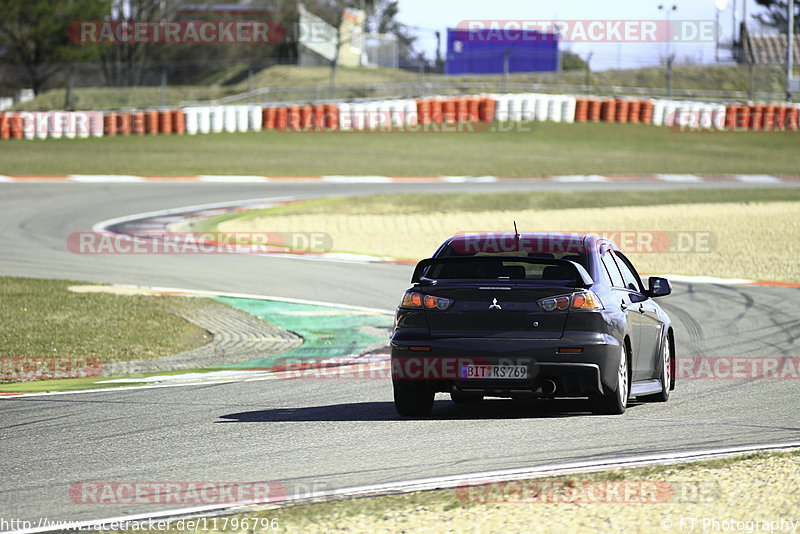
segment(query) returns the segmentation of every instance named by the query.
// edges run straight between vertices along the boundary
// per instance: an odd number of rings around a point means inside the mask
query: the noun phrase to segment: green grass
[[[797,174],[800,167],[800,152],[795,134],[742,133],[738,134],[682,134],[654,126],[623,124],[586,124],[524,123],[512,132],[464,133],[460,134],[374,133],[293,134],[272,132],[181,136],[155,136],[100,138],[76,140],[62,139],[7,141],[0,142],[0,174],[15,175],[82,174],[107,174],[111,173],[151,175],[237,174],[276,176],[345,175],[435,176],[440,175],[490,175],[519,177],[576,174],[698,173],[750,173]]]
[[[80,110],[97,110],[135,108],[147,108],[161,105],[161,86],[145,87],[77,87],[73,89],[73,108]],[[228,83],[231,77],[242,77],[242,70],[247,71],[246,66],[234,66],[211,77],[212,82],[204,85],[168,85],[166,93],[166,106],[178,106],[181,102],[213,100],[249,91],[246,76],[245,81],[234,84]],[[301,68],[289,66],[275,66],[259,72],[254,76],[253,88],[266,87],[276,88],[329,86],[330,69],[326,67],[313,67]],[[337,86],[358,85],[363,84],[372,85],[390,83],[413,83],[419,80],[417,75],[406,71],[391,69],[358,69],[341,67],[337,74]],[[13,110],[30,110],[39,111],[63,109],[66,99],[66,88],[46,90],[31,101],[14,106]],[[369,96],[371,91],[350,90],[337,92],[337,98],[357,98]],[[278,98],[288,99],[291,95],[282,93]],[[321,96],[325,98],[328,94],[326,89]]]
[[[748,91],[750,87],[750,74],[747,66],[709,65],[674,65],[673,70],[673,86],[675,90]],[[76,109],[116,109],[129,107],[144,108],[161,105],[161,87],[76,87],[73,92],[73,104]],[[337,73],[337,98],[355,98],[394,94],[379,85],[394,83],[419,83],[418,73],[395,69],[350,68],[340,67]],[[173,107],[183,101],[212,100],[248,91],[247,64],[240,62],[207,77],[206,83],[189,86],[167,86],[166,104]],[[329,67],[304,67],[277,65],[254,73],[253,88],[319,87],[326,98],[330,72]],[[589,85],[596,87],[620,87],[665,90],[665,68],[660,66],[631,69],[609,70],[590,73]],[[537,91],[560,91],[559,85],[584,86],[588,80],[584,70],[572,70],[558,73],[517,73],[509,76],[510,84],[539,84]],[[455,93],[474,93],[476,89],[469,84],[494,84],[493,92],[501,89],[502,75],[451,76],[427,74],[423,80],[427,83],[447,83]],[[754,72],[754,88],[758,91],[780,93],[784,91],[785,76],[781,66],[757,66]],[[18,105],[13,109],[36,110],[62,109],[65,102],[65,88],[47,90],[29,102]],[[370,88],[342,90],[343,86],[370,85]],[[278,99],[291,99],[291,95],[283,93]],[[615,93],[626,94],[624,89]]]
[[[0,277],[0,356],[5,368],[23,359],[42,361],[51,359],[80,366],[80,359],[103,363],[156,358],[191,349],[206,343],[209,339],[207,332],[170,311],[170,301],[179,297],[122,296],[103,293],[74,293],[67,290],[75,282],[6,277]]]
[[[413,514],[422,510],[433,512],[462,509],[484,506],[494,507],[493,503],[485,505],[476,500],[460,499],[455,489],[445,489],[375,497],[358,498],[264,510],[229,516],[229,519],[248,520],[252,523],[261,518],[268,520],[277,516],[281,531],[301,532],[319,531],[329,529],[354,516],[365,516],[379,522],[390,517]],[[567,483],[571,481],[591,482],[618,481],[669,481],[669,476],[680,476],[681,472],[702,469],[722,469],[749,460],[764,460],[799,457],[800,451],[783,452],[757,452],[734,457],[681,464],[610,470],[591,473],[582,473],[536,479],[540,483],[552,482]]]
[[[648,191],[571,192],[459,193],[371,195],[351,197],[330,197],[296,202],[277,207],[209,217],[193,222],[191,231],[215,231],[220,223],[234,219],[243,220],[265,216],[334,214],[341,215],[374,215],[428,213],[457,213],[502,210],[506,211],[568,209],[578,206],[585,208],[645,206],[708,203],[736,203],[800,201],[800,189],[716,189],[712,190],[675,190],[654,192]]]

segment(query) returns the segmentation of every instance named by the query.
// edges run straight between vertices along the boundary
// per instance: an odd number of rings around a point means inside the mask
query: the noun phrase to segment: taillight
[[[411,308],[420,308],[443,311],[449,308],[453,303],[452,299],[430,295],[425,295],[411,291],[406,291],[403,297],[401,306]]]
[[[562,311],[569,309],[582,310],[590,310],[603,309],[602,304],[596,294],[589,290],[577,292],[569,295],[564,295],[542,299],[537,302],[538,306],[543,310],[548,312],[557,310]]]

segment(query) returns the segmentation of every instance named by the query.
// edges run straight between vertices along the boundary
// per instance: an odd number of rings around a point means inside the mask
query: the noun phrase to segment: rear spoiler
[[[501,263],[505,261],[519,263],[527,263],[543,265],[569,266],[575,271],[575,287],[583,287],[587,288],[594,285],[594,281],[584,267],[578,263],[568,260],[544,258],[532,258],[513,256],[464,256],[458,257],[430,258],[421,260],[416,266],[411,281],[413,283],[420,283],[424,277],[425,270],[432,265],[473,262],[493,262]]]

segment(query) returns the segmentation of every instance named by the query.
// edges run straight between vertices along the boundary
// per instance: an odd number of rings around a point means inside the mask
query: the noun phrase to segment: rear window
[[[477,256],[489,258],[499,256],[517,256],[534,259],[552,259],[573,261],[581,265],[588,271],[589,267],[588,255],[586,253],[564,252],[536,252],[524,254],[517,254],[505,252],[486,252],[464,253],[459,246],[454,247],[449,244],[442,248],[436,256],[437,258],[450,257],[475,257]],[[541,264],[520,263],[512,267],[523,267],[525,272],[525,279],[542,279],[543,270],[549,265]]]
[[[436,257],[485,257],[487,261],[473,261],[457,262],[446,264],[438,264],[430,266],[425,273],[425,277],[432,279],[474,279],[518,281],[523,280],[560,280],[575,281],[578,277],[574,269],[567,265],[554,265],[546,263],[533,263],[527,261],[500,260],[489,254],[479,254],[468,256],[463,255],[451,256],[441,254]],[[546,258],[549,259],[564,259],[577,261],[570,257],[566,256],[562,258]]]

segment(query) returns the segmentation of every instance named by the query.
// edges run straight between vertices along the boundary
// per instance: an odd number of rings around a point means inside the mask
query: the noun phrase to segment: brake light
[[[577,292],[569,295],[564,295],[542,299],[537,302],[538,306],[543,310],[548,312],[557,310],[562,311],[569,309],[584,310],[588,310],[603,309],[602,304],[596,294],[589,290]]]
[[[420,308],[443,311],[449,308],[453,303],[452,299],[430,295],[423,295],[419,293],[407,290],[403,297],[402,304],[403,307],[416,308]]]

